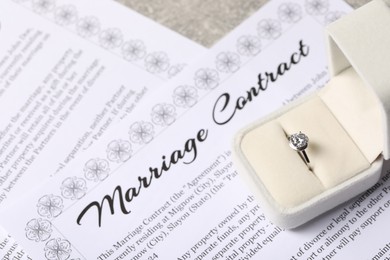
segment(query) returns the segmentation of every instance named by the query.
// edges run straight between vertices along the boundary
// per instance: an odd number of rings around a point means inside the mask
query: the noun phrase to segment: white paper
[[[119,121],[127,118],[135,107],[152,91],[182,70],[203,48],[187,39],[112,1],[99,0],[92,3],[85,0],[20,0],[16,1],[2,0],[0,4],[0,120],[0,208],[36,185],[49,176],[58,172],[79,153],[86,149],[99,139],[105,132]],[[7,238],[0,236],[0,243]],[[1,252],[9,252],[0,246]]]
[[[386,177],[372,190],[293,231],[284,231],[269,222],[244,183],[240,180],[232,162],[230,148],[233,135],[243,126],[324,85],[328,79],[326,65],[323,28],[325,23],[350,10],[342,1],[299,1],[293,2],[273,1],[248,20],[222,41],[200,62],[188,68],[185,74],[146,104],[138,107],[137,114],[128,121],[123,121],[90,150],[85,152],[59,175],[4,212],[3,222],[8,230],[18,238],[32,256],[37,258],[58,259],[76,258],[87,259],[253,259],[369,259],[388,254],[388,237],[381,232],[388,229],[389,185]],[[259,74],[274,73],[287,64],[292,65],[266,86],[261,80],[263,90],[248,98],[248,92],[252,87],[259,88]],[[298,64],[290,64],[292,54],[300,57]]]

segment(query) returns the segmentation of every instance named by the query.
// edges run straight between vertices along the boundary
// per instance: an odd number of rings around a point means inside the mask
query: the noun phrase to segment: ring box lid
[[[390,140],[389,136],[390,126],[390,90],[390,75],[389,71],[390,57],[390,1],[374,0],[366,5],[362,8],[356,10],[350,14],[331,24],[327,28],[328,44],[329,70],[332,78],[351,66],[352,66],[367,86],[371,87],[380,102],[382,110],[383,126],[383,156],[386,160],[390,158]]]

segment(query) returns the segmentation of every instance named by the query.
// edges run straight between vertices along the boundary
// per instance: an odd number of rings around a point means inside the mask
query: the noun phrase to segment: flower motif
[[[45,253],[46,259],[51,260],[65,260],[69,258],[72,251],[70,242],[67,240],[59,238],[55,238],[57,239],[52,239],[47,242],[44,249]]]
[[[128,160],[131,156],[132,151],[130,142],[123,140],[116,140],[112,141],[108,144],[106,152],[107,152],[107,157],[110,161],[117,162],[124,162]]]
[[[298,21],[302,18],[302,11],[300,5],[295,3],[283,3],[285,4],[281,4],[278,9],[278,15],[281,20],[281,21],[289,23],[294,23]]]
[[[78,23],[77,22],[77,27],[76,29],[78,34],[82,37],[87,38],[98,34],[100,30],[100,24],[99,20],[95,17],[91,16],[80,19]]]
[[[146,56],[145,60],[145,64],[146,70],[152,73],[159,73],[168,69],[169,65],[169,59],[166,53],[164,52],[155,52]]]
[[[51,227],[52,226],[50,221],[44,219],[38,218],[40,219],[33,219],[29,221],[26,225],[25,232],[26,230],[26,235],[27,239],[37,242],[45,241],[50,238],[52,230]]]
[[[75,177],[68,177],[62,182],[61,189],[62,196],[67,199],[72,199],[70,200],[78,199],[82,198],[86,193],[87,188],[86,186],[86,182],[84,179]]]
[[[187,64],[177,64],[175,65],[174,65],[169,68],[167,73],[168,73],[169,78],[171,78],[175,76],[183,70],[186,65]]]
[[[122,47],[122,54],[124,58],[125,59],[129,61],[133,61],[141,59],[146,55],[146,47],[142,40],[132,40],[131,41],[125,42],[123,46]]]
[[[241,36],[237,41],[237,49],[238,53],[244,56],[254,56],[260,52],[261,48],[261,43],[259,38],[255,36],[247,35],[245,36]]]
[[[74,23],[77,19],[77,8],[72,5],[65,5],[56,9],[54,16],[55,21],[57,24],[65,26]]]
[[[108,49],[112,49],[118,47],[122,44],[123,40],[123,36],[121,31],[119,29],[113,28],[109,28],[111,29],[107,29],[101,32],[99,37],[100,45],[105,48]]]
[[[141,122],[136,122],[131,125],[129,130],[130,140],[135,143],[144,144],[149,143],[153,138],[154,132],[154,128],[152,124],[148,122],[140,121]]]
[[[62,212],[63,206],[63,201],[61,197],[57,196],[50,194],[52,195],[46,195],[40,198],[37,205],[38,210],[38,214],[43,217],[51,218],[59,216]]]
[[[307,13],[311,15],[319,15],[324,14],[328,11],[329,5],[329,4],[328,0],[306,0],[305,3],[305,8]]]
[[[191,86],[180,86],[176,88],[175,89],[173,95],[173,100],[175,104],[176,105],[182,107],[191,107],[197,103],[198,95],[196,88]]]
[[[270,19],[264,19],[259,22],[257,26],[257,31],[260,37],[266,39],[274,39],[278,38],[281,34],[282,28],[280,22],[276,20]]]
[[[345,15],[345,13],[340,11],[333,11],[335,12],[330,12],[325,15],[325,24],[329,24],[337,20],[343,16]]]
[[[158,125],[166,126],[172,124],[175,120],[176,113],[175,108],[173,105],[167,104],[156,104],[152,109],[152,115],[151,115],[153,123],[157,124]]]
[[[213,69],[210,69],[205,68],[197,70],[194,76],[195,85],[199,88],[204,89],[213,89],[218,86],[219,82],[219,75],[217,71]]]
[[[223,53],[219,53],[216,58],[216,66],[219,71],[228,73],[232,73],[238,70],[240,66],[240,59],[238,54],[231,52],[221,52]]]
[[[87,179],[95,182],[102,181],[107,178],[109,174],[109,170],[110,170],[108,161],[103,159],[97,158],[93,159],[91,159],[87,161],[84,167],[84,174],[86,178]]]
[[[41,14],[46,13],[52,10],[55,6],[55,1],[53,0],[33,0],[32,3],[32,7],[34,11]]]

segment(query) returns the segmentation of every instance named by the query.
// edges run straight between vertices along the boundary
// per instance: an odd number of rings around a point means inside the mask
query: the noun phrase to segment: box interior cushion
[[[297,206],[330,189],[370,167],[371,163],[378,157],[382,150],[381,128],[379,106],[375,96],[361,81],[353,69],[348,69],[336,76],[324,89],[310,99],[279,116],[256,127],[251,129],[243,135],[240,145],[241,151],[246,158],[248,165],[264,185],[270,194],[281,207],[289,208]],[[288,143],[288,136],[301,131],[309,136],[309,145],[306,151],[310,160],[310,170],[297,151],[291,149]]]

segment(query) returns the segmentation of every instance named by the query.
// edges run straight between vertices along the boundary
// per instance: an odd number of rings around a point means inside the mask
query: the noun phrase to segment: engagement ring
[[[299,153],[303,155],[304,160],[307,164],[310,163],[309,159],[305,151],[308,145],[309,139],[304,133],[300,132],[298,133],[293,134],[288,138],[289,140],[289,146],[293,149]]]

